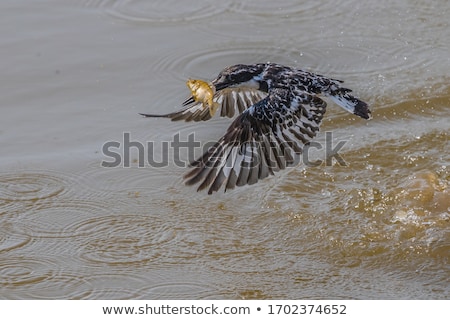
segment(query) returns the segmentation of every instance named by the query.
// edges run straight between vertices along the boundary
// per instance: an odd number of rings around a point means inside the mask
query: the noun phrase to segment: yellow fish
[[[203,102],[203,108],[208,107],[210,112],[211,118],[215,113],[219,105],[217,102],[213,101],[214,96],[215,92],[215,88],[214,85],[208,83],[202,80],[190,79],[186,83],[186,84],[190,90],[193,97],[196,102]]]

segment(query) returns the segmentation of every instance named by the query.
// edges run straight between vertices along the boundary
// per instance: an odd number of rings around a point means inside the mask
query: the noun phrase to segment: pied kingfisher
[[[225,68],[210,84],[214,102],[220,107],[220,116],[233,117],[238,114],[223,136],[199,158],[191,163],[191,169],[184,177],[187,186],[200,183],[197,191],[208,188],[208,194],[218,191],[223,185],[225,191],[236,186],[251,185],[294,163],[294,156],[302,153],[304,145],[317,135],[326,107],[326,102],[320,99],[319,94],[328,97],[344,109],[364,119],[371,119],[371,113],[367,104],[351,95],[351,90],[340,86],[343,81],[332,79],[313,73],[273,63],[260,63],[249,65],[239,64]],[[198,121],[209,120],[213,114],[201,101],[196,100],[195,93],[183,103],[183,109],[172,113],[158,115],[152,114],[140,114],[146,117],[165,117],[173,120]]]

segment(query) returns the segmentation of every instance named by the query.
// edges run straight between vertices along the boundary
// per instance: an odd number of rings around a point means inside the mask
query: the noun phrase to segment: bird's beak
[[[224,89],[232,85],[232,84],[228,79],[227,81],[226,77],[222,77],[217,80],[218,81],[213,81],[212,83],[217,91]]]

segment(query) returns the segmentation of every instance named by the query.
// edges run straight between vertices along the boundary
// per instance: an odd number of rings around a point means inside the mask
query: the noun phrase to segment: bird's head
[[[226,68],[220,72],[216,79],[212,81],[217,91],[229,87],[237,87],[245,85],[245,86],[258,88],[259,86],[257,79],[259,75],[262,71],[264,67],[264,64],[246,65],[240,64],[232,66]]]

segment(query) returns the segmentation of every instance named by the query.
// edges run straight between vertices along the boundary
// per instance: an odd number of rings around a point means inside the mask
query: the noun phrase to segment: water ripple
[[[140,291],[140,295],[146,299],[210,299],[210,298],[214,291],[212,287],[208,285],[195,282],[191,282],[183,281],[177,282],[169,281],[167,282],[153,285],[145,288]]]
[[[43,203],[35,207],[26,214],[26,222],[26,226],[30,231],[29,236],[37,238],[69,238],[89,235],[89,232],[81,233],[77,228],[79,224],[88,219],[111,211],[112,210],[99,202],[85,200],[65,200],[55,203],[53,202]],[[20,223],[25,223],[21,221]]]
[[[196,20],[209,18],[224,12],[229,5],[228,1],[212,2],[207,0],[193,1],[159,0],[154,1],[136,0],[117,0],[112,1],[92,3],[92,5],[104,8],[107,13],[114,17],[133,22],[146,23],[177,23],[188,22]]]
[[[59,267],[57,265],[56,260],[54,261],[50,259],[41,257],[40,258],[8,257],[0,261],[0,285],[6,287],[15,288],[27,285],[35,285],[38,283],[47,281],[55,276],[58,272]]]
[[[7,222],[3,222],[0,231],[0,253],[4,253],[4,252],[20,248],[28,244],[31,240],[31,236],[25,233],[25,231],[17,228],[14,224]]]
[[[0,199],[5,202],[14,201],[33,201],[45,199],[57,196],[65,191],[65,182],[54,175],[43,172],[21,172],[19,173],[9,173],[0,175]]]
[[[221,248],[216,247],[216,253],[210,253],[207,265],[216,270],[241,274],[242,273],[281,272],[287,269],[294,264],[294,260],[279,252],[262,247],[239,245],[234,244],[235,249],[231,248],[224,250]]]
[[[110,273],[89,275],[83,277],[83,280],[87,282],[90,286],[83,292],[79,292],[88,299],[137,299],[141,298],[141,294],[140,289],[146,286],[152,280],[144,276],[122,271],[114,272],[110,270]]]
[[[273,42],[259,41],[261,42],[227,42],[211,47],[205,47],[185,54],[181,54],[176,51],[163,56],[154,63],[155,72],[171,72],[179,79],[185,81],[186,76],[193,77],[215,77],[223,67],[240,63],[251,63],[272,61],[280,63],[293,64],[303,54],[299,51],[288,47],[282,47]],[[214,72],[214,74],[205,74],[205,72]]]
[[[62,274],[60,275],[56,275],[45,281],[40,282],[28,287],[24,292],[21,292],[20,299],[86,299],[91,295],[94,290],[93,286],[82,274]]]
[[[228,221],[224,220],[208,224],[209,233],[212,235],[202,241],[202,250],[207,259],[204,263],[214,270],[218,270],[222,272],[239,273],[243,273],[282,272],[282,270],[286,270],[295,263],[295,258],[285,254],[285,240],[281,230],[283,225],[282,221],[277,220],[279,216],[272,217],[272,225],[269,221],[270,214],[261,210],[256,221],[250,217],[244,219],[231,215]],[[224,211],[225,217],[228,215]],[[274,218],[277,223],[273,223]]]
[[[376,77],[380,75],[385,77],[417,68],[424,68],[434,63],[427,54],[431,48],[410,42],[406,43],[395,39],[382,36],[371,36],[370,39],[357,35],[351,36],[347,34],[340,37],[334,36],[329,38],[311,39],[301,44],[302,49],[310,55],[314,55],[320,64],[316,67],[322,72],[346,75],[355,75],[360,78],[365,76]]]
[[[81,245],[83,249],[80,257],[85,260],[96,264],[101,263],[112,265],[129,264],[156,264],[158,258],[165,255],[166,251],[170,249],[177,237],[176,231],[167,223],[158,219],[154,216],[144,215],[119,214],[97,217],[83,221],[76,228],[75,233],[92,234],[92,237],[86,237]]]
[[[0,217],[4,218],[7,217],[12,217],[16,215],[24,212],[29,209],[31,205],[28,203],[24,201],[23,201],[22,201],[0,200]]]
[[[207,24],[198,25],[197,28],[209,36],[213,34],[226,39],[245,39],[251,41],[268,39],[267,35],[277,35],[271,39],[276,40],[289,38],[293,40],[289,43],[289,47],[300,47],[304,41],[313,38],[326,36],[328,32],[334,32],[339,28],[347,28],[360,27],[355,19],[346,19],[359,9],[351,3],[339,0],[334,2],[324,1],[279,1],[249,1],[236,1],[230,8],[230,13],[214,20]],[[336,28],[327,28],[328,24],[332,24],[335,19]]]
[[[178,175],[175,173],[180,169],[174,168],[170,164],[160,168],[151,167],[145,159],[145,167],[138,167],[138,163],[134,162],[131,164],[132,168],[101,168],[98,162],[93,162],[81,174],[86,188],[91,189],[102,196],[107,197],[113,194],[116,200],[121,199],[126,199],[135,203],[140,203],[142,198],[153,197],[157,194],[164,193],[166,189],[173,186],[167,178],[168,173],[173,174],[175,180],[181,180],[181,175],[183,171],[179,171]],[[169,157],[167,161],[173,161]],[[157,157],[161,156],[158,153]]]
[[[252,15],[265,17],[275,15],[287,18],[294,16],[303,16],[307,17],[311,16],[310,12],[318,10],[326,11],[332,8],[340,8],[337,4],[333,3],[332,6],[330,2],[323,3],[319,1],[297,1],[285,0],[269,2],[246,0],[244,1],[238,1],[234,3],[232,10],[244,15]]]

